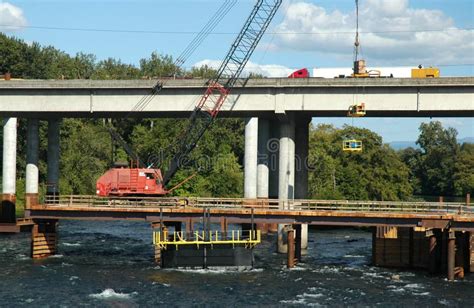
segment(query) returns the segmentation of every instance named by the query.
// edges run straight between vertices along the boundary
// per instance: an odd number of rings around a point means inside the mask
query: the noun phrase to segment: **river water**
[[[256,267],[251,270],[198,269],[194,270],[161,270],[153,262],[153,248],[151,244],[151,231],[148,224],[132,222],[93,222],[63,221],[59,229],[59,255],[40,261],[33,261],[28,257],[30,240],[28,234],[0,235],[0,307],[26,306],[33,307],[61,307],[94,306],[105,307],[191,306],[351,306],[474,306],[474,274],[461,281],[450,283],[443,277],[432,277],[423,272],[411,272],[371,267],[371,233],[359,230],[310,230],[308,256],[296,268],[289,270],[285,267],[285,255],[275,254],[275,236],[271,235],[265,238],[263,243],[255,249]]]

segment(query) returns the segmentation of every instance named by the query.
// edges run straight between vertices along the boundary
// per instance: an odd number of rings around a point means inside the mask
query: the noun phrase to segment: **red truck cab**
[[[289,75],[288,78],[310,78],[309,71],[305,68],[298,70]]]

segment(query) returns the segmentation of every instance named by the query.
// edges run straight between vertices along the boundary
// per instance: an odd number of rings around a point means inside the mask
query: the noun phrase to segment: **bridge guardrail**
[[[444,213],[470,215],[474,215],[474,204],[469,204],[458,202],[413,202],[391,201],[362,201],[340,200],[315,200],[311,199],[303,200],[291,200],[283,201],[275,199],[255,199],[233,198],[202,198],[198,197],[184,198],[176,197],[167,198],[137,197],[115,198],[111,199],[92,195],[61,195],[57,196],[45,196],[45,206],[87,207],[136,208],[179,207],[209,208],[230,209],[264,209],[287,211],[342,211],[377,212],[422,213]]]

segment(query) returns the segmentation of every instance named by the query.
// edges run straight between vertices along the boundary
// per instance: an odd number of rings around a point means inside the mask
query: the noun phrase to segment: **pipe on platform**
[[[47,165],[47,194],[55,195],[59,194],[59,174],[60,170],[59,166],[60,162],[60,119],[52,119],[48,121],[48,142]]]

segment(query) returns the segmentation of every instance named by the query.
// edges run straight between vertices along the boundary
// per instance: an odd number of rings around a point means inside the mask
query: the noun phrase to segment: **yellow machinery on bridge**
[[[419,64],[418,68],[412,69],[411,72],[411,77],[414,78],[439,78],[440,76],[440,72],[438,68],[428,67],[430,68],[422,68],[421,64],[420,66]]]

